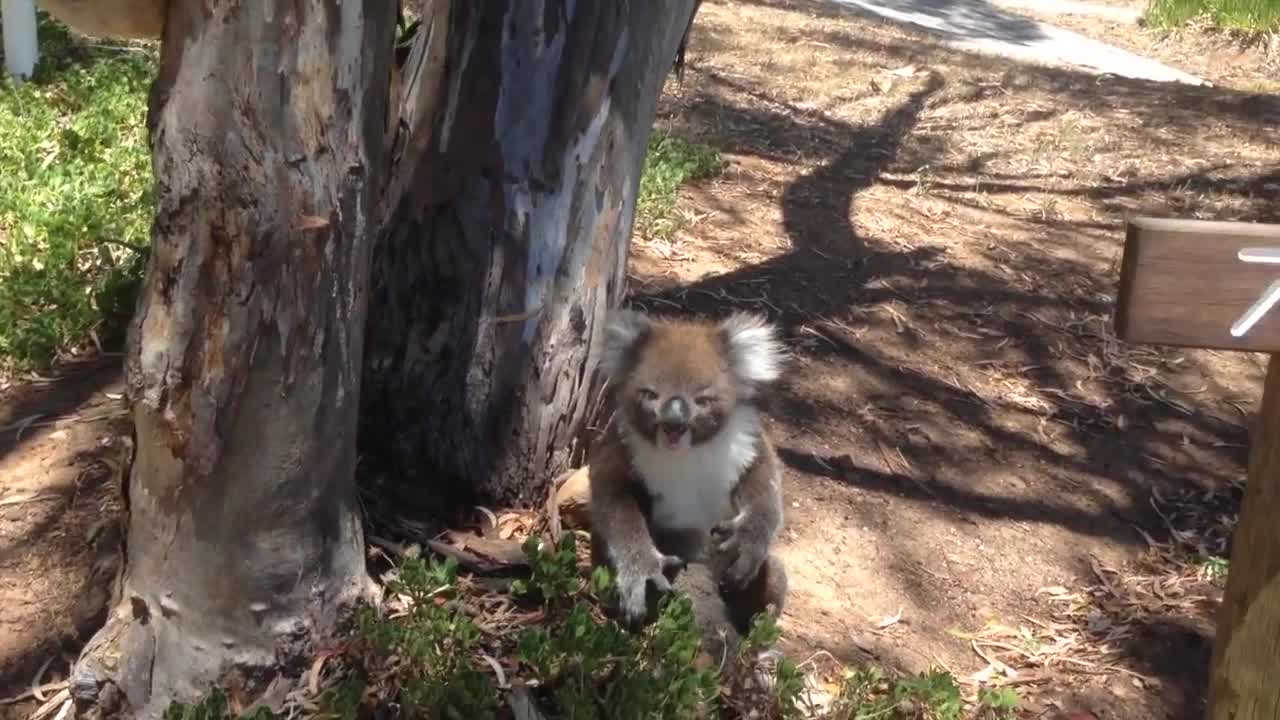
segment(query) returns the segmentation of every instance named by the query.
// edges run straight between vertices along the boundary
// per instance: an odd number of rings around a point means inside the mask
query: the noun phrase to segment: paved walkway
[[[1205,85],[1206,81],[1158,62],[1064,29],[1002,9],[988,0],[827,0],[832,3],[852,10],[919,27],[944,36],[949,44],[960,49],[997,55],[1025,61],[1138,79]],[[1005,7],[1034,7],[1039,13],[1082,14],[1136,21],[1136,11],[1112,6],[1093,5],[1079,0],[994,0]]]

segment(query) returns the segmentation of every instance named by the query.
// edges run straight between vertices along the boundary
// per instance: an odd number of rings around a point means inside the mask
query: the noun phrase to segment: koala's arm
[[[783,524],[783,500],[778,463],[770,448],[744,474],[734,493],[734,503],[740,514],[744,514],[742,529],[748,529],[771,544]]]
[[[783,499],[777,458],[767,440],[762,438],[760,451],[756,460],[743,475],[733,493],[733,501],[736,512],[732,518],[717,527],[716,533],[725,539],[719,545],[719,550],[732,558],[724,577],[733,585],[744,585],[752,580],[764,562],[783,525]]]
[[[647,524],[638,503],[626,483],[626,477],[611,463],[601,463],[596,461],[592,463],[590,475],[590,495],[589,512],[592,531],[603,540],[611,562],[619,561],[628,554],[653,548],[653,542],[649,534]]]
[[[666,573],[683,565],[682,559],[662,554],[656,546],[639,503],[631,487],[630,466],[620,442],[615,439],[605,441],[605,447],[591,459],[589,514],[591,527],[594,563],[602,562],[608,565],[614,574],[624,621],[632,626],[642,621],[647,612],[646,587],[651,581],[660,592],[670,590],[670,581]]]

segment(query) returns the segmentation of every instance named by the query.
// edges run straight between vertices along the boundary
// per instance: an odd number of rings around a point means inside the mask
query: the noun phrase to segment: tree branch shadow
[[[943,149],[928,142],[943,108],[975,101],[992,92],[1034,87],[1095,110],[1135,117],[1128,142],[1158,146],[1171,134],[1201,132],[1210,118],[1215,129],[1254,138],[1278,139],[1264,118],[1280,112],[1280,99],[1222,89],[1107,78],[1056,69],[999,64],[982,71],[1000,78],[1000,89],[943,82],[935,72],[876,122],[854,123],[772,94],[749,78],[697,67],[697,86],[680,100],[670,124],[739,157],[810,168],[782,187],[778,202],[789,251],[685,284],[650,277],[628,300],[652,311],[717,316],[736,308],[769,314],[816,370],[791,372],[774,399],[773,415],[806,436],[825,428],[855,427],[864,448],[880,445],[901,450],[912,469],[889,468],[874,456],[815,450],[824,443],[780,442],[780,458],[800,482],[832,481],[953,518],[1046,523],[1113,544],[1144,548],[1138,525],[1160,540],[1169,536],[1149,502],[1153,491],[1221,489],[1239,478],[1246,462],[1248,409],[1234,415],[1211,406],[1230,400],[1210,361],[1165,348],[1131,348],[1118,341],[1109,327],[1116,283],[1081,246],[1115,252],[1123,239],[1121,215],[1154,195],[1230,196],[1241,220],[1273,219],[1280,166],[1227,158],[1165,173],[1121,174],[1100,183],[1050,172],[1000,173],[984,169],[990,154],[964,166],[943,162]],[[997,237],[964,236],[969,263],[952,262],[942,244],[916,244],[860,225],[875,226],[859,196],[878,185],[902,193],[920,182],[901,177],[929,166],[929,200],[1015,220],[1036,239],[1009,251]],[[873,36],[832,33],[825,42],[903,64],[986,66],[990,61],[928,44],[886,43]],[[1104,219],[1014,217],[1004,207],[977,205],[969,175],[981,177],[984,193],[1086,198]],[[1055,402],[1039,409],[966,385],[956,371],[998,361],[1012,352],[1025,380]],[[1159,642],[1136,641],[1128,651],[1141,668],[1178,686],[1191,707],[1199,686],[1158,660]],[[1030,491],[997,492],[967,480],[1016,466],[1036,475]],[[845,378],[847,396],[826,396],[807,387],[819,372]],[[1210,214],[1204,205],[1147,205],[1146,215]],[[1044,282],[1037,288],[1016,287],[1008,280],[1019,275]],[[902,590],[929,606],[928,588],[914,590],[904,581]],[[954,342],[954,355],[936,363],[943,341]],[[868,422],[868,407],[882,410],[891,420]],[[905,322],[891,316],[894,306],[914,311]],[[1077,558],[1081,577],[1090,575],[1087,559]],[[1053,121],[1027,112],[1026,123]],[[920,119],[928,111],[930,128],[921,132]],[[1261,371],[1244,378],[1251,387]]]
[[[963,271],[940,260],[936,250],[884,251],[881,239],[859,235],[849,222],[855,200],[894,161],[923,104],[941,88],[934,75],[876,128],[843,127],[826,117],[817,123],[824,133],[809,142],[839,142],[843,150],[787,187],[782,198],[783,224],[793,251],[755,265],[695,283],[633,295],[634,303],[679,307],[688,312],[722,312],[727,304],[762,309],[760,301],[741,302],[746,289],[769,284],[768,311],[786,327],[793,340],[800,340],[800,327],[897,299],[930,307],[948,323],[963,327],[972,313],[1002,308],[1000,334],[1018,339],[1036,385],[1069,390],[1071,384],[1062,366],[1061,335],[1040,321],[1038,313],[1066,309],[1100,319],[1109,312],[1111,288],[1083,264],[1037,253],[1014,259],[1014,270],[1086,278],[1086,292],[1029,294],[1009,287],[1001,278],[970,269]],[[1121,392],[1096,403],[1066,402],[1046,419],[1061,424],[1082,451],[1079,457],[1051,448],[1045,442],[1003,426],[986,400],[934,374],[894,363],[869,348],[824,328],[824,340],[809,352],[813,357],[844,361],[854,371],[928,402],[932,411],[979,432],[990,446],[1014,449],[1063,470],[1105,476],[1128,490],[1130,502],[1119,507],[1089,487],[1069,489],[1113,508],[1106,516],[1071,517],[1069,509],[1041,501],[1003,500],[943,489],[939,499],[978,515],[1050,518],[1067,527],[1131,544],[1140,540],[1127,523],[1150,515],[1146,505],[1148,486],[1131,486],[1125,477],[1162,478],[1177,485],[1189,480],[1216,485],[1227,478],[1188,462],[1159,464],[1143,458],[1148,445],[1166,445],[1179,439],[1166,433],[1132,430],[1117,442],[1104,436],[1112,430],[1105,417],[1120,414],[1145,418],[1152,428],[1177,420],[1217,446],[1210,453],[1231,467],[1244,463],[1245,428],[1206,414],[1180,412],[1176,407]],[[787,143],[815,129],[761,108],[728,107],[703,94],[690,103],[692,114],[733,115],[736,128],[759,126],[774,144]],[[778,400],[786,416],[814,421],[853,422],[849,407],[824,407],[804,395],[785,391]],[[963,457],[932,442],[905,443],[915,463],[925,468],[978,467],[991,459]],[[914,278],[920,286],[908,296],[876,281]],[[910,348],[926,341],[908,328],[898,339]],[[1132,192],[1141,192],[1159,181],[1135,180]],[[829,278],[837,272],[848,287],[834,289]],[[903,439],[881,434],[879,439],[901,447]],[[754,153],[757,148],[736,146],[734,152]],[[897,404],[900,397],[867,398]],[[872,475],[869,487],[886,487]]]
[[[0,427],[5,428],[0,434],[0,460],[19,449],[22,443],[37,435],[46,424],[71,418],[97,394],[123,377],[123,369],[118,359],[113,358],[105,361],[93,361],[60,369],[49,380],[20,384],[7,397],[0,400]]]

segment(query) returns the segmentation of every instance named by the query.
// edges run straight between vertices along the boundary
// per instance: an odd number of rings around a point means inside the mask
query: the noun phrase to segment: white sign
[[[1230,329],[1231,336],[1242,337],[1280,300],[1280,279],[1271,283],[1263,293],[1233,324]],[[1280,248],[1244,248],[1238,251],[1238,259],[1247,263],[1280,264]]]

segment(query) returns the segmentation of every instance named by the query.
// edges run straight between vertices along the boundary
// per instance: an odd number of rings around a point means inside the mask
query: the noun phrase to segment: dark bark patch
[[[136,595],[130,598],[131,610],[134,621],[144,625],[148,623],[150,619],[150,611],[146,601],[142,598]]]

